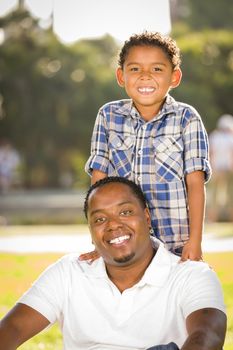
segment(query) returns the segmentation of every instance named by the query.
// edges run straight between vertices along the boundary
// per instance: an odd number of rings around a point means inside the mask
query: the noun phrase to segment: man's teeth
[[[126,240],[127,240],[131,237],[128,235],[123,235],[125,236],[121,236],[113,239],[108,242],[111,244],[119,244]]]
[[[154,91],[156,89],[152,87],[140,87],[142,88],[138,88],[139,92],[145,93],[149,93]]]

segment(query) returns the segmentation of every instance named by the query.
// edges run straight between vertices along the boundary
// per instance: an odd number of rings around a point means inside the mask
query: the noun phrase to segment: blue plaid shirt
[[[183,246],[189,237],[189,230],[187,196],[185,181],[186,174],[199,170],[205,172],[205,180],[209,179],[211,172],[208,156],[208,141],[206,132],[200,116],[194,108],[186,104],[177,102],[169,94],[159,114],[151,120],[146,122],[139,114],[130,99],[107,103],[100,109],[94,127],[91,146],[91,155],[86,164],[85,169],[89,174],[95,169],[103,172],[110,176],[119,176],[128,178],[140,185],[147,199],[151,215],[153,229],[156,237],[163,241],[166,247],[170,250]]]

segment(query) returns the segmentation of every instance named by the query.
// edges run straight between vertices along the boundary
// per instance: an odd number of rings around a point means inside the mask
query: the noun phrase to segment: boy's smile
[[[141,115],[145,120],[151,120],[159,111],[169,90],[179,85],[181,77],[181,73],[180,69],[174,70],[171,63],[166,55],[161,48],[150,46],[133,46],[130,50],[126,58],[123,69],[118,68],[117,73],[117,79],[120,86],[125,88],[127,94],[133,101],[135,106]]]

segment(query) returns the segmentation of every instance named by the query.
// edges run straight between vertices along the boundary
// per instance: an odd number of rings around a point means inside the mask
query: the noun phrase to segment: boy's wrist
[[[193,235],[195,236],[192,236],[190,235],[188,242],[191,244],[200,245],[201,245],[202,238],[201,234],[200,236],[195,235],[197,236]]]

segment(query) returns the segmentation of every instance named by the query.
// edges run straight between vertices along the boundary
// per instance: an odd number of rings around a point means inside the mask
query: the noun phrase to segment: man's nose
[[[107,226],[108,230],[115,230],[121,227],[122,227],[122,223],[119,217],[118,217],[113,216],[108,219],[108,224]]]

